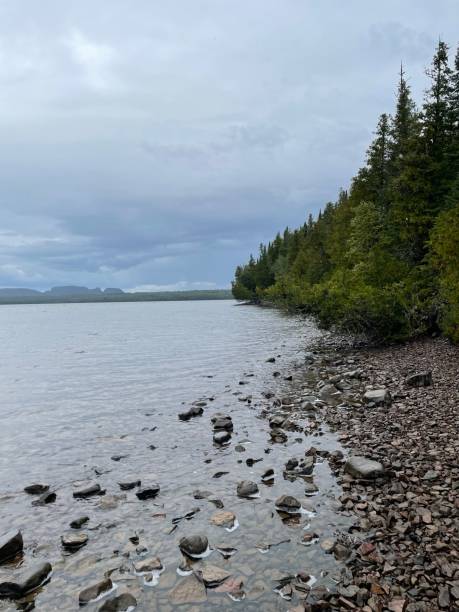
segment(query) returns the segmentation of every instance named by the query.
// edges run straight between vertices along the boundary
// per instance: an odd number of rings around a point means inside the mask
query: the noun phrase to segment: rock
[[[187,421],[194,417],[201,416],[203,413],[203,408],[204,407],[195,405],[195,406],[190,407],[189,410],[185,411],[186,412],[179,413],[178,418],[183,421]]]
[[[233,429],[233,424],[232,419],[230,416],[219,413],[213,416],[211,420],[213,427],[215,431],[223,430],[232,431]]]
[[[38,565],[30,571],[26,578],[16,583],[14,582],[6,582],[0,583],[0,599],[18,599],[37,589],[46,582],[52,571],[52,567],[50,563],[45,562]]]
[[[446,608],[451,609],[450,607],[451,603],[449,592],[449,590],[447,586],[439,586],[438,593],[438,603],[441,609],[442,608]]]
[[[390,405],[392,400],[390,392],[386,389],[382,389],[370,390],[366,391],[363,397],[365,403],[369,404],[380,405]]]
[[[80,606],[86,605],[103,594],[108,592],[112,590],[113,584],[111,580],[108,578],[82,590],[79,594],[79,602]]]
[[[275,363],[276,361],[275,357],[271,357],[267,359],[266,362],[267,363]]]
[[[134,479],[129,481],[118,482],[120,489],[125,491],[127,490],[131,490],[137,487],[141,486],[141,480],[138,480]]]
[[[239,453],[247,451],[246,450],[246,449],[243,445],[239,444],[235,446],[234,449],[235,452],[239,452]]]
[[[70,523],[70,527],[74,529],[79,529],[86,523],[90,520],[88,516],[82,516],[77,519],[74,520]]]
[[[145,500],[155,498],[159,494],[160,490],[160,486],[157,484],[150,484],[139,489],[136,493],[137,498],[140,500]]]
[[[261,476],[261,479],[264,481],[273,479],[275,474],[273,469],[271,468],[270,468],[266,470],[265,471]]]
[[[301,504],[295,497],[288,495],[283,495],[277,499],[275,503],[276,508],[280,509],[280,510],[292,513],[298,513],[301,508]]]
[[[309,482],[305,483],[305,494],[306,496],[310,496],[315,495],[318,491],[319,490],[317,486],[312,482]]]
[[[172,604],[176,605],[187,604],[199,604],[207,602],[206,589],[204,583],[197,579],[196,575],[191,575],[179,582],[172,590],[169,594],[169,598]]]
[[[222,445],[231,440],[231,433],[227,431],[219,431],[214,434],[213,439],[214,443],[218,445]]]
[[[335,541],[331,539],[328,538],[321,541],[320,545],[323,551],[328,554],[332,553],[335,547]]]
[[[111,455],[111,460],[115,462],[117,462],[121,461],[121,460],[129,457],[129,455],[113,455],[112,457]]]
[[[99,612],[126,612],[133,609],[137,606],[137,601],[134,596],[129,593],[124,593],[105,601],[99,609]]]
[[[79,489],[73,492],[73,498],[87,498],[91,496],[98,495],[102,495],[106,493],[103,491],[98,483],[92,483],[84,487]]]
[[[198,535],[191,535],[193,536],[184,537],[180,539],[179,546],[181,552],[188,556],[193,557],[200,557],[207,551],[208,547],[208,540],[206,536]]]
[[[273,428],[270,433],[271,441],[274,442],[279,443],[283,443],[287,442],[288,438],[287,434],[282,430],[278,428]]]
[[[350,456],[344,467],[344,471],[356,478],[375,478],[384,475],[384,469],[381,463],[361,456]]]
[[[199,500],[206,499],[213,494],[212,493],[212,492],[204,490],[195,490],[193,493],[193,498]]]
[[[423,480],[429,481],[433,481],[437,479],[438,477],[438,473],[434,470],[428,470],[422,477]]]
[[[23,595],[24,595],[36,589],[46,582],[52,572],[52,567],[50,563],[44,562],[36,566],[32,569],[27,577],[21,584],[21,590]]]
[[[426,372],[421,372],[408,376],[405,380],[406,385],[412,387],[419,387],[428,386],[432,385],[432,371],[424,371]]]
[[[61,536],[61,541],[64,548],[66,549],[75,551],[84,546],[88,541],[88,536],[83,533],[72,533]]]
[[[47,491],[40,495],[40,497],[32,502],[32,505],[37,506],[41,506],[56,502],[55,501],[57,496],[55,492],[53,491]]]
[[[232,528],[236,520],[236,516],[233,512],[229,511],[221,511],[215,513],[211,518],[211,522],[215,525],[221,527]]]
[[[280,415],[274,415],[269,421],[269,426],[272,428],[281,428],[284,423],[285,423],[286,419],[284,416]]]
[[[218,586],[230,577],[230,573],[214,565],[205,565],[204,567],[199,569],[195,571],[196,576],[204,583],[207,588],[214,588]]]
[[[145,559],[141,561],[134,563],[134,569],[137,574],[149,573],[155,571],[159,571],[163,569],[163,566],[159,557],[152,557],[154,558]]]
[[[24,491],[28,494],[33,495],[37,495],[45,493],[49,490],[49,485],[39,484],[35,484],[29,485],[25,487],[24,486]]]
[[[13,558],[18,554],[23,552],[23,540],[22,533],[19,531],[11,530],[0,537],[0,564]]]
[[[320,389],[319,394],[319,398],[324,401],[326,401],[335,398],[339,396],[339,392],[334,385],[330,384],[326,384]]]
[[[249,498],[254,496],[258,494],[259,490],[257,484],[251,481],[241,481],[237,486],[237,496],[244,498]]]

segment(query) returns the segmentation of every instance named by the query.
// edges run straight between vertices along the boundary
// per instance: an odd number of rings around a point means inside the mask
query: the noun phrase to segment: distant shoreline
[[[3,296],[0,297],[0,305],[43,304],[89,303],[126,302],[178,301],[221,300],[227,300],[234,299],[230,290],[195,290],[193,291],[147,292],[111,294],[57,295],[42,294],[27,296],[13,296],[9,297]]]

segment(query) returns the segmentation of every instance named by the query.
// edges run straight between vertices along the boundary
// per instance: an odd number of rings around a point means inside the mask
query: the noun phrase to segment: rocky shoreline
[[[459,610],[459,541],[458,537],[459,491],[459,394],[457,388],[459,368],[459,350],[443,339],[423,339],[405,345],[386,348],[351,350],[342,347],[322,350],[321,358],[324,368],[324,383],[329,397],[335,395],[333,405],[328,405],[323,414],[332,429],[340,433],[339,440],[352,452],[372,459],[382,465],[383,471],[367,476],[347,473],[345,460],[336,459],[334,468],[344,492],[339,500],[342,511],[354,514],[358,520],[347,539],[349,555],[337,597],[327,597],[329,604],[340,609],[387,610],[394,611]],[[349,359],[356,365],[356,372],[346,375]]]
[[[0,561],[9,564],[5,580],[0,572],[0,600],[17,600],[17,609],[76,609],[83,605],[92,610],[160,610],[240,607],[245,610],[351,610],[404,612],[459,609],[459,571],[457,529],[459,468],[457,375],[459,351],[441,339],[425,339],[407,345],[381,349],[353,348],[329,335],[287,367],[278,354],[267,358],[263,367],[271,382],[255,389],[256,374],[247,371],[222,397],[201,397],[173,416],[187,438],[192,430],[203,439],[201,465],[208,466],[194,489],[184,486],[178,498],[172,498],[170,484],[137,477],[137,466],[131,465],[133,479],[120,479],[117,469],[95,469],[92,482],[75,482],[67,495],[86,512],[78,518],[68,516],[69,532],[51,535],[64,552],[41,545],[55,557],[41,558],[16,528],[0,539]],[[40,483],[26,484],[23,494],[42,512],[52,512],[57,498],[52,486]],[[100,533],[99,537],[115,538],[120,546],[104,555],[85,554]],[[65,568],[80,567],[100,579],[73,583]],[[142,513],[151,518],[132,533],[126,530],[127,520]],[[22,555],[31,555],[36,565],[27,571],[21,570]],[[109,457],[113,466],[130,460],[125,453]],[[69,590],[56,602],[51,591],[58,585]],[[92,526],[102,510],[109,518]],[[119,506],[125,509],[124,519],[114,513]],[[158,433],[161,424],[141,430]],[[168,521],[172,523],[156,529],[157,521]],[[216,534],[227,532],[224,542]],[[41,592],[49,598],[40,603]]]

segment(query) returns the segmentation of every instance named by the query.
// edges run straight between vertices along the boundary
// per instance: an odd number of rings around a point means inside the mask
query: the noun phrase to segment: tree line
[[[336,202],[328,202],[315,219],[311,215],[299,229],[286,229],[267,245],[261,244],[257,258],[251,257],[245,265],[237,267],[232,287],[234,297],[241,300],[268,301],[314,315],[322,325],[381,341],[398,341],[424,333],[441,330],[455,341],[459,341],[459,47],[454,58],[450,58],[447,43],[439,41],[431,65],[426,71],[429,81],[422,105],[418,108],[414,101],[403,68],[400,72],[394,113],[380,115],[373,141],[367,151],[365,164],[351,181],[350,189],[340,191]]]

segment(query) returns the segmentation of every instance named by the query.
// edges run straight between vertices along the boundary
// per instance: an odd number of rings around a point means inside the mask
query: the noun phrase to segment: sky
[[[458,42],[459,0],[345,0],[107,0],[67,2],[60,0],[0,0],[0,286],[45,289],[54,285],[75,284],[136,290],[195,289],[229,287],[235,267],[286,226],[297,227],[329,201],[334,201],[362,163],[380,113],[392,111],[401,59],[416,100],[421,101],[426,81],[424,73],[440,36],[455,49]]]

